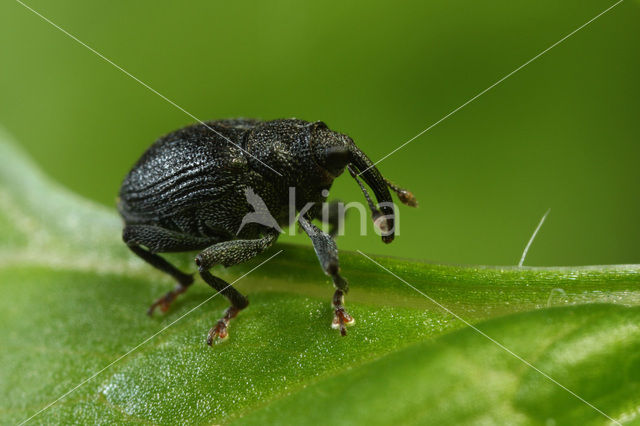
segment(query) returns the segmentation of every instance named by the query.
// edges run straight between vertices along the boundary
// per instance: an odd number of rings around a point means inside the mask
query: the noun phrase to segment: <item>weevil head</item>
[[[395,206],[392,200],[389,188],[396,192],[401,202],[412,207],[417,207],[417,202],[412,193],[393,184],[385,179],[368,157],[358,148],[350,137],[331,130],[323,122],[310,123],[311,129],[310,139],[314,160],[327,175],[330,180],[340,175],[348,167],[353,177],[360,183],[366,199],[372,212],[372,216],[375,226],[379,229],[383,242],[390,243],[395,237]],[[359,180],[363,180],[372,190],[377,201],[377,207],[373,202]]]

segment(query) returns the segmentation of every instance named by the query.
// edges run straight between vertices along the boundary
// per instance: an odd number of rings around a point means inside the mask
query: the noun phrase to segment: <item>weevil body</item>
[[[384,178],[348,136],[332,131],[323,123],[289,119],[267,121],[236,119],[191,125],[160,138],[143,155],[125,178],[119,193],[118,209],[124,221],[123,240],[134,253],[153,266],[172,276],[177,282],[176,287],[151,305],[147,313],[152,314],[156,306],[165,312],[171,303],[193,283],[193,276],[179,270],[157,253],[200,251],[195,260],[199,273],[205,282],[228,298],[231,305],[209,333],[207,343],[226,338],[229,321],[248,305],[247,299],[232,286],[209,272],[212,266],[219,264],[229,266],[247,261],[270,247],[277,239],[280,228],[291,225],[289,209],[290,187],[295,190],[295,210],[300,213],[297,220],[311,239],[324,272],[331,277],[336,288],[333,299],[334,315],[333,327],[346,334],[345,326],[353,323],[353,318],[343,309],[344,295],[348,290],[347,281],[339,274],[338,253],[333,236],[321,230],[310,221],[317,218],[333,180],[348,168],[364,193],[377,225],[384,231],[382,238],[387,243],[393,241],[394,215],[389,188],[396,192],[403,203],[413,206],[417,203],[411,193],[392,184]],[[249,193],[259,198],[277,225],[270,226],[260,221],[245,221],[255,208],[250,202]],[[358,176],[373,190],[379,204],[375,205]]]

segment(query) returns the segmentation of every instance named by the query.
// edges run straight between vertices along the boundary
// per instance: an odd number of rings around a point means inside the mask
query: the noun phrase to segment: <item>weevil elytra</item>
[[[144,153],[123,181],[119,195],[118,209],[124,221],[123,240],[134,253],[156,268],[172,276],[177,282],[176,287],[154,302],[147,311],[150,315],[158,307],[165,312],[178,295],[185,292],[194,281],[193,275],[182,272],[157,253],[200,251],[195,260],[200,275],[207,284],[227,297],[231,305],[208,334],[207,344],[227,337],[228,322],[249,304],[247,298],[223,280],[209,273],[213,265],[229,266],[247,261],[270,247],[280,234],[278,228],[255,222],[245,223],[242,218],[254,211],[248,200],[247,189],[261,198],[275,222],[281,227],[292,225],[289,212],[290,187],[296,190],[295,207],[301,227],[310,237],[323,271],[332,278],[335,288],[333,299],[334,317],[332,326],[345,335],[347,326],[355,321],[344,309],[344,295],[348,290],[347,281],[339,274],[338,251],[332,234],[323,231],[312,223],[318,216],[334,179],[348,169],[365,195],[374,220],[382,231],[382,239],[386,244],[394,239],[394,212],[389,189],[395,192],[404,204],[416,207],[417,203],[412,193],[394,185],[383,177],[365,154],[358,149],[350,137],[331,130],[322,122],[310,122],[294,119],[263,121],[248,119],[231,119],[191,125],[160,138]],[[374,192],[379,206],[373,202],[359,176]]]

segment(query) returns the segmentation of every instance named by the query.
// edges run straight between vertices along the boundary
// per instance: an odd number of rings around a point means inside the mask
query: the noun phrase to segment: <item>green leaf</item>
[[[231,324],[229,340],[209,348],[204,337],[228,303],[218,296],[197,307],[214,293],[199,282],[164,314],[149,318],[144,313],[149,303],[172,286],[171,280],[134,258],[120,240],[121,224],[114,210],[85,201],[46,179],[4,135],[0,135],[0,347],[0,423],[19,423],[37,413],[31,423],[290,423],[388,424],[393,423],[608,423],[607,417],[560,386],[558,382],[613,419],[635,420],[640,404],[640,312],[640,265],[534,268],[437,265],[400,259],[373,258],[413,286],[415,290],[358,253],[341,252],[341,268],[351,284],[346,306],[357,322],[345,339],[330,328],[332,288],[310,248],[283,244],[247,264],[213,270],[230,281],[250,272],[235,285],[250,297],[251,305]],[[191,254],[171,257],[186,268],[191,268]],[[254,271],[250,271],[279,250],[283,252]],[[522,361],[524,359],[557,382],[551,380]]]

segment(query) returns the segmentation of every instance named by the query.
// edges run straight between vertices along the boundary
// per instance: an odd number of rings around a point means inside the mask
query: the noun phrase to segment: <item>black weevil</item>
[[[265,250],[276,241],[280,230],[257,223],[243,223],[243,217],[253,212],[245,192],[249,188],[263,200],[271,215],[280,227],[292,225],[289,212],[290,188],[295,188],[295,211],[300,213],[298,222],[311,239],[324,273],[332,278],[336,289],[333,298],[334,315],[333,326],[346,335],[345,326],[353,323],[353,318],[344,310],[344,295],[348,290],[347,281],[339,274],[338,251],[333,237],[310,222],[319,215],[333,181],[347,168],[360,186],[367,200],[375,222],[382,231],[383,242],[390,243],[394,236],[394,212],[388,187],[397,193],[404,205],[416,206],[417,202],[411,193],[392,184],[382,176],[366,155],[359,150],[350,137],[330,130],[323,122],[310,122],[294,119],[263,121],[247,119],[232,119],[195,124],[173,132],[157,140],[143,155],[125,178],[119,193],[118,208],[124,220],[123,240],[134,253],[156,268],[172,276],[178,283],[176,287],[151,305],[147,313],[152,314],[156,306],[166,311],[173,300],[193,283],[193,276],[179,270],[158,254],[164,252],[201,251],[194,260],[204,281],[229,299],[231,305],[209,333],[207,343],[226,338],[228,322],[249,304],[247,298],[223,280],[208,272],[216,264],[228,266],[247,261]],[[379,204],[379,210],[369,196],[359,177],[373,190]]]

